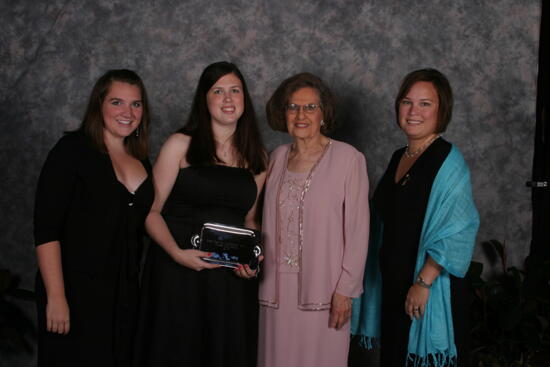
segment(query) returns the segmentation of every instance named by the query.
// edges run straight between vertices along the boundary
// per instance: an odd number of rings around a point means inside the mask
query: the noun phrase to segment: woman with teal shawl
[[[463,366],[468,364],[468,283],[463,279],[468,269],[479,224],[479,217],[472,197],[469,170],[461,154],[456,147],[441,137],[451,119],[453,102],[452,91],[447,78],[436,69],[421,69],[408,74],[403,81],[395,102],[397,123],[407,137],[408,145],[394,152],[388,167],[373,196],[371,233],[363,296],[354,300],[351,330],[367,348],[380,347],[381,367],[400,366]]]

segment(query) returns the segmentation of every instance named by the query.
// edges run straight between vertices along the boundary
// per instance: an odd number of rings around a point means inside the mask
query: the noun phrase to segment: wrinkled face
[[[439,100],[437,92],[435,88],[431,82],[420,81],[414,84],[410,89],[406,95],[401,101],[399,107],[399,123],[401,128],[405,133],[409,139],[423,139],[437,132]]]
[[[211,123],[225,125],[237,124],[244,111],[244,98],[242,82],[235,74],[231,73],[223,76],[217,80],[207,93],[207,104],[211,117]]]
[[[289,98],[286,110],[287,131],[294,138],[300,138],[304,139],[311,138],[318,138],[321,134],[321,122],[323,118],[323,113],[319,94],[317,90],[309,87],[304,87],[294,92]]]
[[[123,82],[113,81],[106,96],[103,101],[102,106],[102,111],[104,123],[104,135],[106,134],[116,138],[124,138],[134,132],[141,122],[143,111],[141,91],[138,86]]]

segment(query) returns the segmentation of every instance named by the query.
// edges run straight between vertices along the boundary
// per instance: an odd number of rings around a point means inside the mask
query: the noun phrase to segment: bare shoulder
[[[190,136],[180,133],[171,134],[163,145],[159,154],[159,160],[164,160],[168,159],[172,161],[176,160],[180,162],[180,166],[187,166],[186,162],[185,157],[190,144],[191,138]]]
[[[186,152],[188,148],[191,140],[191,136],[180,133],[175,133],[171,135],[170,135],[166,141],[163,146],[163,148],[166,147],[170,149],[181,150],[185,150]]]
[[[254,174],[254,179],[258,187],[261,188],[264,184],[266,178],[267,170],[265,170],[261,172],[255,175]]]

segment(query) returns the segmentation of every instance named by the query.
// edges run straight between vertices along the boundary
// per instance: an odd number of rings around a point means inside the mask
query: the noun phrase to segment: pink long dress
[[[260,307],[260,327],[258,359],[258,367],[331,367],[346,366],[349,344],[349,322],[339,330],[328,327],[330,310],[299,310],[298,305],[298,274],[300,269],[299,248],[299,214],[300,198],[309,172],[297,173],[286,170],[278,201],[280,226],[278,235],[281,246],[280,255],[278,261],[279,283],[279,308]]]

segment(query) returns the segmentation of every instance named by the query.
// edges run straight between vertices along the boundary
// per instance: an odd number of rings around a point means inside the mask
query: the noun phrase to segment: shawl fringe
[[[364,335],[354,335],[352,336],[357,337],[359,346],[365,349],[370,350],[379,349],[380,347],[380,341],[379,339],[375,337],[371,337]]]
[[[448,354],[444,353],[432,353],[424,357],[408,353],[406,367],[451,367],[456,365],[456,356],[453,357]]]
[[[444,367],[456,365],[457,352],[455,344],[450,296],[450,275],[463,277],[468,268],[475,243],[475,238],[479,224],[479,216],[472,197],[469,170],[460,152],[453,146],[435,177],[428,202],[421,235],[414,276],[418,275],[428,254],[445,269],[433,282],[424,317],[411,323],[407,349],[406,366],[419,367]],[[381,288],[381,280],[378,264],[378,251],[382,243],[383,224],[374,211],[371,215],[371,233],[367,263],[364,280],[364,295],[353,300],[351,331],[367,349],[372,349],[380,346]]]

